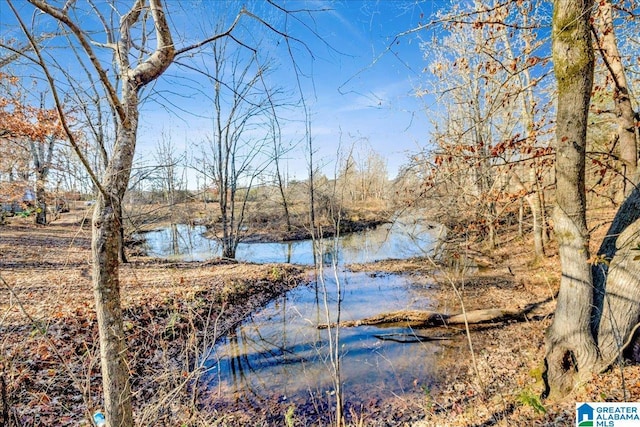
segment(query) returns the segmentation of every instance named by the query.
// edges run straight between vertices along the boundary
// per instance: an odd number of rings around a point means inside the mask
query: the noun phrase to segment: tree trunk
[[[542,258],[545,256],[544,247],[542,221],[542,216],[541,212],[542,210],[539,203],[540,199],[537,193],[534,193],[526,197],[532,213],[532,232],[534,239],[534,250],[536,259]]]
[[[586,222],[585,165],[587,119],[593,80],[593,67],[594,57],[590,34],[590,20],[592,0],[556,0],[554,4],[552,53],[558,88],[556,141],[556,207],[554,211],[555,235],[558,243],[562,274],[554,320],[546,333],[545,379],[548,393],[564,395],[591,372],[598,360],[598,354],[591,330],[591,307],[593,300],[592,278],[589,263],[589,237]]]
[[[602,364],[605,368],[615,361],[622,351],[627,338],[634,327],[640,320],[640,286],[638,286],[638,277],[640,277],[640,262],[634,258],[638,256],[638,233],[640,233],[640,220],[635,220],[617,239],[617,251],[610,264],[606,278],[606,293],[604,297],[598,332],[598,345],[602,360]]]
[[[634,188],[633,192],[627,198],[618,211],[598,251],[598,261],[594,265],[592,269],[594,285],[594,298],[592,318],[592,327],[600,348],[604,365],[611,364],[618,355],[621,343],[625,341],[629,332],[640,319],[640,288],[637,284],[637,279],[640,275],[638,269],[640,262],[633,259],[638,255],[637,246],[637,234],[640,228],[640,188]],[[635,242],[631,237],[636,236]]]
[[[36,178],[36,210],[35,223],[41,225],[46,225],[47,221],[46,210],[46,182],[52,160],[55,143],[55,136],[49,136],[42,142],[30,141],[30,149],[35,170]]]
[[[536,168],[532,166],[530,173],[533,184],[533,193],[528,197],[532,212],[533,227],[532,231],[534,239],[534,249],[536,258],[543,258],[545,255],[545,230],[544,225],[545,221],[544,216],[544,211],[543,198],[541,194],[542,190],[539,179],[536,172]]]
[[[287,197],[285,191],[285,182],[283,181],[279,166],[279,156],[276,152],[275,160],[276,176],[279,191],[282,201],[282,205],[284,212],[286,225],[287,227],[287,232],[291,232],[292,228],[291,222],[288,202]]]
[[[41,173],[37,172],[36,187],[36,201],[36,210],[35,223],[41,225],[47,225],[47,218],[46,211],[47,207],[46,202],[46,198],[45,183],[44,178],[41,177]]]
[[[122,263],[128,263],[128,260],[126,256],[125,249],[125,239],[124,218],[122,208],[122,203],[120,203],[120,209],[118,217],[119,217],[120,228],[119,233],[119,261]]]
[[[133,419],[126,339],[124,332],[120,293],[119,270],[122,241],[122,202],[128,185],[137,139],[138,111],[137,112],[138,99],[137,90],[125,82],[122,95],[124,105],[129,106],[126,120],[119,124],[113,156],[105,172],[103,188],[108,197],[99,192],[93,218],[92,252],[93,260],[93,282],[100,339],[101,365],[106,420],[109,427],[126,427],[133,426]]]
[[[99,192],[93,218],[92,246],[93,266],[93,282],[99,331],[104,401],[107,427],[133,427],[133,421],[130,382],[120,297],[119,266],[120,233],[122,225],[122,201],[128,185],[136,145],[139,110],[138,91],[161,75],[173,61],[176,52],[168,22],[162,7],[162,0],[135,0],[128,12],[120,15],[119,26],[113,33],[118,34],[117,41],[108,45],[114,49],[114,59],[117,77],[112,81],[93,51],[86,31],[72,18],[77,16],[74,2],[65,3],[64,8],[58,8],[43,0],[28,0],[32,5],[52,17],[73,34],[85,52],[103,88],[107,99],[112,109],[116,128],[116,140],[103,178],[99,180],[89,165],[68,126],[64,125],[65,131],[76,153],[81,158]],[[155,37],[148,38],[155,41],[155,49],[145,46],[135,46],[144,54],[140,56],[131,54],[131,49],[136,44],[131,35],[145,28],[149,18],[153,23]],[[53,92],[59,114],[65,118],[56,86],[32,38],[25,29],[39,58]],[[131,60],[136,62],[135,67],[131,67]]]
[[[630,194],[632,188],[637,182],[637,147],[635,114],[632,106],[628,84],[618,48],[613,23],[612,5],[610,0],[599,2],[600,19],[596,20],[601,34],[599,41],[600,52],[613,79],[614,88],[613,97],[618,128],[617,132],[620,144],[620,158],[624,165],[625,170],[624,195]]]
[[[522,239],[524,238],[524,202],[521,198],[520,201],[518,213],[518,237]]]
[[[109,426],[133,426],[131,392],[120,296],[119,268],[120,224],[120,200],[117,194],[107,200],[100,194],[97,201],[93,218],[92,252],[93,258],[93,282],[100,341],[101,367],[103,386],[105,415]]]

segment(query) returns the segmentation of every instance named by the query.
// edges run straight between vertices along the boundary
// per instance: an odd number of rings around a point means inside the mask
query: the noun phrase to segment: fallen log
[[[379,314],[374,316],[356,320],[341,321],[339,325],[333,324],[318,324],[317,329],[324,329],[337,326],[344,327],[356,327],[365,325],[374,326],[430,327],[454,325],[465,324],[465,318],[467,323],[474,324],[524,318],[529,309],[519,309],[506,308],[498,309],[487,309],[473,310],[462,313],[452,315],[432,311],[418,310],[402,310]]]

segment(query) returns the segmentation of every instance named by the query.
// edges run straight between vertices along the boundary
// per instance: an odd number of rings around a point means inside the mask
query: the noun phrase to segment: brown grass
[[[26,219],[12,218],[9,224],[0,227],[0,317],[1,345],[0,420],[11,425],[86,425],[93,410],[100,407],[101,383],[99,373],[97,334],[91,283],[90,229],[78,226],[77,217],[71,216],[46,227],[35,227]],[[135,396],[134,402],[141,425],[145,425],[145,419],[154,419],[160,425],[174,425],[191,420],[197,413],[185,379],[196,380],[199,373],[193,361],[249,314],[276,296],[306,280],[306,272],[299,268],[285,265],[258,265],[218,261],[199,263],[177,263],[138,258],[121,268],[122,298],[129,349],[129,359]],[[173,410],[167,410],[168,396]]]
[[[545,330],[551,322],[559,279],[559,264],[553,246],[548,257],[534,261],[531,241],[514,239],[489,255],[470,247],[470,252],[487,266],[478,272],[433,274],[434,266],[427,260],[390,261],[351,267],[359,270],[433,276],[438,311],[457,312],[462,307],[453,287],[460,291],[467,310],[541,303],[525,322],[504,322],[474,326],[471,333],[477,364],[474,368],[466,339],[445,343],[440,358],[432,361],[440,374],[434,383],[418,384],[404,396],[393,396],[368,408],[349,408],[354,424],[360,420],[366,425],[467,426],[569,426],[574,424],[575,401],[640,401],[640,366],[619,366],[585,384],[561,401],[539,401]],[[6,394],[0,404],[0,417],[5,407],[14,425],[87,425],[91,412],[100,405],[101,388],[97,348],[97,336],[90,279],[90,230],[77,225],[78,218],[69,215],[51,226],[35,228],[28,220],[11,219],[9,225],[0,226],[0,273],[8,285],[0,287],[1,372]],[[306,279],[304,270],[280,265],[252,265],[212,261],[205,263],[176,263],[137,258],[121,270],[136,412],[140,425],[278,425],[288,407],[275,404],[270,408],[239,407],[226,413],[206,412],[195,404],[193,391],[185,386],[187,380],[196,380],[199,373],[190,361],[204,352],[203,339],[211,342],[233,328],[238,321],[270,298]],[[605,223],[613,213],[600,211],[590,223]],[[594,247],[599,242],[607,226],[594,227]],[[312,419],[304,419],[304,425],[318,424]],[[463,338],[464,330],[455,330]]]

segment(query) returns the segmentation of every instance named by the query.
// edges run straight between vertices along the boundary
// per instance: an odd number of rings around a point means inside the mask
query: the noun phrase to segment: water
[[[341,289],[340,314],[342,320],[352,320],[401,309],[433,309],[428,278],[383,274],[354,273],[345,269],[345,265],[391,258],[398,259],[424,255],[431,250],[438,231],[420,220],[409,218],[365,232],[342,236],[336,243],[333,239],[320,241],[325,266],[320,279],[308,286],[302,286],[288,293],[254,314],[236,329],[235,333],[213,347],[204,362],[209,369],[208,382],[218,401],[233,403],[270,401],[291,402],[298,407],[309,406],[309,402],[328,401],[334,392],[330,355],[330,330],[316,328],[318,324],[335,321],[338,310],[338,283]],[[442,350],[441,342],[401,343],[378,339],[375,335],[395,333],[429,335],[428,331],[415,331],[403,327],[384,328],[362,326],[340,329],[341,376],[346,401],[350,402],[401,395],[409,392],[422,393],[421,385],[429,384],[434,375],[434,361]],[[220,255],[220,249],[216,242],[203,237],[204,228],[180,225],[146,234],[149,254],[183,260],[203,260]],[[313,245],[309,240],[300,242],[239,244],[237,259],[254,262],[284,262],[313,265]]]
[[[217,388],[219,399],[251,401],[254,396],[291,401],[301,405],[313,398],[320,399],[333,394],[332,369],[329,358],[329,330],[317,329],[316,325],[328,322],[321,282],[295,289],[254,315],[238,328],[235,335],[216,346],[208,359],[211,375],[211,383]],[[440,342],[413,343],[409,344],[377,339],[375,335],[395,333],[412,334],[429,334],[401,327],[381,328],[370,326],[362,326],[355,328],[340,328],[341,375],[346,400],[382,398],[417,390],[417,384],[428,384],[433,375],[433,364],[429,363],[441,349]],[[386,311],[405,309],[432,309],[428,284],[414,278],[400,276],[342,272],[338,275],[343,292],[340,317],[344,320],[353,320]],[[336,281],[332,272],[326,272],[324,283],[327,289],[330,322],[335,320],[337,311]]]
[[[332,239],[323,239],[320,244],[325,262],[337,257],[338,264],[362,263],[385,259],[404,259],[427,254],[432,248],[434,238],[432,226],[419,220],[409,218],[362,232],[341,236],[336,251]],[[185,261],[201,261],[221,256],[221,245],[215,240],[204,237],[206,230],[205,226],[189,226],[182,223],[165,228],[145,233],[147,253],[152,256]],[[314,264],[312,240],[272,243],[240,243],[235,256],[238,260],[259,263],[288,263],[310,265]]]

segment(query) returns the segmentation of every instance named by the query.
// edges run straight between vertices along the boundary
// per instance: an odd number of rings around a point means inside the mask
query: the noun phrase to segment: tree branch
[[[26,0],[31,4],[43,12],[53,17],[60,22],[67,26],[76,37],[86,53],[99,76],[101,82],[105,88],[109,101],[117,112],[121,120],[126,120],[126,113],[118,97],[115,89],[109,80],[106,72],[100,63],[93,50],[90,43],[85,36],[84,32],[79,28],[77,24],[70,19],[65,10],[58,9],[50,5],[43,0]],[[16,12],[12,5],[13,12],[18,16]]]
[[[11,0],[6,0],[12,10],[21,28],[31,44],[38,58],[38,62],[44,73],[51,89],[58,115],[66,135],[79,158],[85,167],[93,182],[101,193],[106,197],[107,193],[100,183],[98,179],[85,156],[84,156],[66,119],[66,115],[63,110],[59,95],[53,78],[46,65],[39,48],[35,40],[20,17]]]

